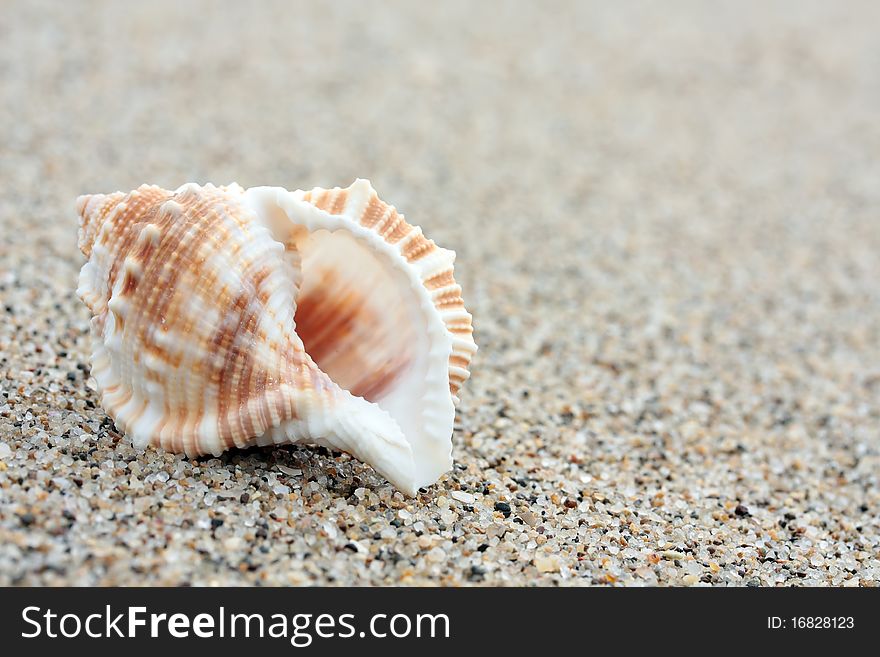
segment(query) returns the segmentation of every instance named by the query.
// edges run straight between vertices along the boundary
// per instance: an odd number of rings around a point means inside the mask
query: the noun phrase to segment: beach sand
[[[876,3],[675,3],[632,3],[613,9],[586,3],[244,3],[222,2],[74,3],[11,2],[0,26],[0,584],[96,585],[149,584],[817,585],[876,586],[880,580],[880,157],[880,12]],[[196,460],[131,446],[102,411],[88,369],[88,311],[77,298],[76,195],[155,183],[172,189],[187,181],[307,188],[348,184],[362,176],[439,244],[458,252],[456,271],[481,345],[463,394],[453,438],[455,469],[415,499],[404,497],[368,467],[344,454],[305,447],[257,449]]]

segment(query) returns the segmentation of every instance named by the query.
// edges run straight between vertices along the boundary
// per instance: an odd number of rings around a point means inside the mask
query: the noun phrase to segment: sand
[[[880,89],[877,3],[628,4],[614,9],[589,3],[237,3],[229,2],[67,3],[7,2],[0,26],[0,537],[0,584],[65,585],[167,584],[806,585],[876,586],[880,580],[880,219]],[[88,373],[88,312],[73,293],[82,259],[76,248],[74,198],[81,193],[131,189],[146,181],[173,188],[187,181],[299,187],[345,185],[363,176],[437,242],[458,252],[457,271],[481,346],[455,422],[455,470],[414,499],[404,497],[366,466],[343,454],[303,447],[253,450],[198,460],[132,447],[103,412]]]

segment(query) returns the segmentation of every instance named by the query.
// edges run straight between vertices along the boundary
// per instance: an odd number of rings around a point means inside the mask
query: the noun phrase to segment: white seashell
[[[352,453],[410,495],[435,481],[451,467],[451,439],[455,403],[475,350],[470,319],[453,276],[454,252],[439,248],[376,195],[368,181],[358,180],[346,189],[290,191],[275,187],[252,188],[185,185],[173,192],[146,185],[133,192],[79,197],[77,204],[80,220],[79,245],[88,260],[81,270],[78,293],[91,310],[92,368],[105,410],[138,447],[153,445],[189,455],[219,454],[228,448],[301,442],[320,444]]]

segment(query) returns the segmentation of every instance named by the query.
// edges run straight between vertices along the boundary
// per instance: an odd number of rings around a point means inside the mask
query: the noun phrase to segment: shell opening
[[[412,449],[412,460],[405,466],[408,472],[382,473],[397,483],[408,481],[409,492],[433,482],[452,465],[450,436],[454,411],[450,394],[446,365],[451,345],[441,325],[430,328],[425,303],[415,290],[411,274],[392,260],[391,249],[385,251],[345,222],[317,217],[318,211],[278,188],[248,189],[249,203],[276,239],[300,257],[300,286],[296,295],[295,330],[312,360],[336,385],[387,414]],[[431,402],[431,411],[426,411],[426,397],[438,401]]]
[[[408,304],[402,299],[391,272],[346,232],[319,230],[298,242],[297,247],[302,255],[302,285],[298,296],[295,318],[296,330],[311,358],[338,385],[354,395],[379,404],[418,365],[419,334],[410,318]]]

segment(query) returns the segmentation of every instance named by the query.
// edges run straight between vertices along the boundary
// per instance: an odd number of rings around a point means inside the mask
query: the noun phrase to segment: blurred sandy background
[[[878,582],[880,399],[880,12],[876,3],[763,3],[407,2],[182,2],[4,2],[0,25],[0,397],[0,583],[157,583],[812,584],[874,585]],[[458,251],[457,270],[481,348],[464,395],[454,441],[458,469],[417,500],[406,500],[368,469],[345,456],[301,448],[247,452],[195,463],[153,451],[140,454],[114,434],[87,382],[87,312],[74,295],[81,258],[76,250],[73,200],[79,193],[131,189],[146,181],[173,188],[186,181],[301,187],[344,185],[363,176],[439,244]]]

